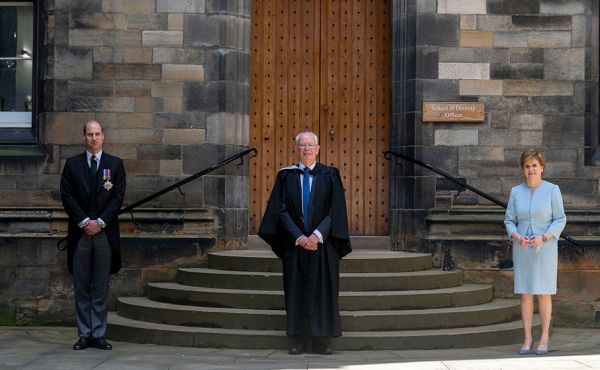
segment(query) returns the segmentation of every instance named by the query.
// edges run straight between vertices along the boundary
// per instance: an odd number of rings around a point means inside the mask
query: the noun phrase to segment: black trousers
[[[78,335],[86,337],[105,337],[107,323],[108,301],[111,261],[111,248],[103,231],[91,237],[83,233],[78,243],[73,256],[73,277]]]

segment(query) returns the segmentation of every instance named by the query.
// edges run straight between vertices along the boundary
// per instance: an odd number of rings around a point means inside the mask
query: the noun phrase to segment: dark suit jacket
[[[105,232],[112,251],[111,273],[116,273],[121,268],[120,245],[120,236],[118,218],[118,214],[123,202],[126,186],[126,176],[122,160],[103,151],[98,167],[96,179],[96,202],[99,213],[98,217],[106,223]],[[68,268],[72,273],[73,253],[83,232],[77,224],[87,217],[90,206],[90,188],[89,167],[87,161],[86,152],[67,159],[61,177],[60,189],[62,202],[69,217],[67,242],[68,248]],[[102,177],[104,169],[110,169],[111,175],[110,181],[113,186],[109,191],[105,187],[105,181]]]
[[[309,207],[308,218],[309,230],[304,230],[304,223],[302,207],[300,179],[301,170],[297,169],[284,169],[279,172],[258,232],[259,236],[267,242],[278,256],[282,258],[284,248],[294,248],[295,240],[302,235],[310,235],[316,228],[322,234],[325,244],[331,243],[342,258],[351,251],[344,191],[339,172],[336,168],[317,163],[313,171],[313,181]]]

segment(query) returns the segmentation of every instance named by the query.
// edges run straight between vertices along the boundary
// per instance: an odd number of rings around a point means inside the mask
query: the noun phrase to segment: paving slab
[[[517,356],[518,345],[512,345],[463,349],[425,350],[339,351],[330,356],[311,354],[292,356],[283,350],[255,350],[181,347],[131,343],[112,341],[114,348],[111,352],[92,349],[77,352],[70,349],[76,338],[76,329],[63,327],[0,327],[0,369],[53,369],[152,370],[157,369],[171,370],[212,369],[229,370],[282,370],[309,369],[378,370],[399,369],[422,370],[461,370],[548,369],[559,370],[600,369],[600,329],[554,328],[551,338],[551,352],[546,356]]]

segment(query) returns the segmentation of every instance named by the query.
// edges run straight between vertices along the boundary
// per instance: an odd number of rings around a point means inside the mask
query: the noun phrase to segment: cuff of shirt
[[[102,229],[106,227],[106,223],[100,218],[97,218],[96,220]]]
[[[78,222],[78,227],[82,228],[87,224],[90,219],[91,218],[87,217],[84,219],[79,223]]]
[[[323,237],[321,233],[320,234],[319,230],[315,229],[313,232],[319,239],[319,240],[321,244],[325,243],[323,241]]]
[[[302,235],[296,239],[295,246],[299,245],[299,240],[305,235]]]

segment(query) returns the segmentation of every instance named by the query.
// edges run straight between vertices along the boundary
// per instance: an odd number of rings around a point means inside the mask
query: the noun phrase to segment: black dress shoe
[[[296,342],[289,351],[289,354],[294,355],[302,354],[304,351],[304,347],[302,342]]]
[[[82,350],[86,349],[90,345],[90,341],[88,337],[83,337],[83,336],[79,338],[79,339],[73,346],[73,350]]]
[[[323,341],[319,339],[313,338],[312,347],[313,352],[318,354],[325,355],[331,355],[332,351]]]
[[[97,338],[93,338],[93,346],[96,348],[104,350],[112,350],[112,345],[108,342],[106,341],[104,337],[101,337]]]

